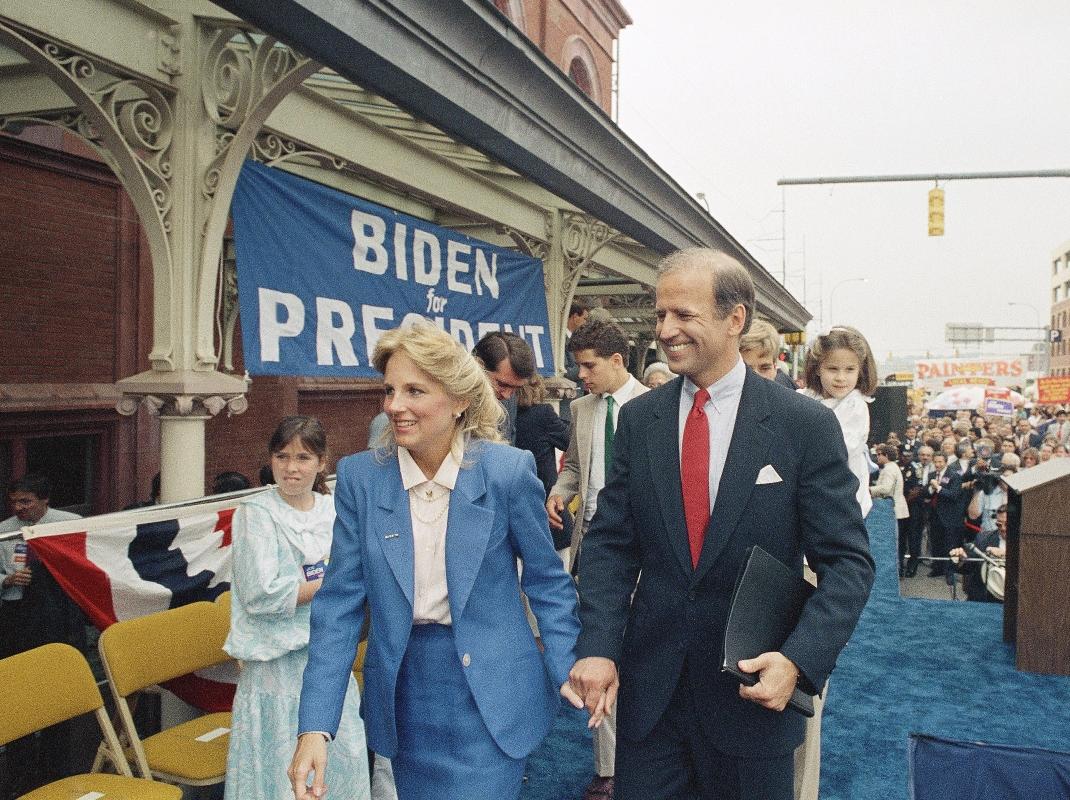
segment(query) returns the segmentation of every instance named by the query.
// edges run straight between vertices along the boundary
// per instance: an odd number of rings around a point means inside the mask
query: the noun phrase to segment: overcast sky
[[[1017,5],[991,0],[760,2],[735,3],[692,0],[623,0],[635,23],[621,33],[619,124],[690,193],[704,192],[714,216],[778,278],[781,273],[782,177],[1070,168],[1070,1],[1030,0]],[[1051,252],[1070,239],[1070,178],[954,182],[945,184],[946,236],[927,236],[927,182],[786,187],[787,287],[800,298],[818,321],[855,325],[867,335],[877,356],[953,353],[943,336],[946,322],[1036,326],[1037,314],[1010,301],[1034,305],[1044,325],[1050,309]],[[992,346],[987,352],[1026,352],[1028,344]]]

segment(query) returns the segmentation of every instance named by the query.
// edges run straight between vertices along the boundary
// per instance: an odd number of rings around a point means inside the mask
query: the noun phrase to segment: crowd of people
[[[934,576],[960,570],[969,599],[993,599],[979,562],[1004,554],[1008,473],[1067,453],[1070,429],[1065,410],[1039,409],[1011,420],[967,413],[930,419],[921,408],[903,431],[870,448],[868,403],[878,383],[874,357],[861,331],[836,326],[812,342],[799,387],[779,366],[780,339],[774,327],[754,318],[754,286],[745,268],[720,252],[694,248],[671,255],[660,264],[656,289],[657,337],[666,357],[633,376],[629,338],[615,323],[578,302],[569,310],[566,367],[580,394],[562,415],[548,405],[530,346],[513,333],[488,333],[470,354],[439,328],[420,323],[382,335],[372,360],[384,379],[384,411],[373,423],[367,451],[339,460],[335,495],[326,490],[328,444],[320,422],[304,415],[283,419],[267,445],[269,489],[244,500],[233,517],[232,627],[224,649],[243,665],[236,693],[225,789],[227,800],[325,796],[406,800],[518,796],[527,758],[549,731],[561,698],[588,712],[593,734],[593,769],[584,800],[657,800],[661,798],[817,797],[821,709],[811,722],[785,708],[794,690],[820,695],[868,597],[875,573],[864,520],[876,498],[891,498],[899,532],[900,573],[910,578],[927,557]],[[717,669],[728,608],[741,563],[755,544],[814,582],[814,593],[781,649],[738,662],[752,686]],[[2,656],[15,649],[13,625],[35,567],[24,543],[0,542]],[[13,516],[0,531],[52,520],[47,485],[24,480],[8,487]],[[365,643],[363,697],[351,671],[362,639]],[[219,485],[231,491],[240,475],[224,474]]]
[[[1065,410],[1057,406],[1021,408],[1013,417],[990,416],[976,410],[963,410],[931,418],[923,408],[911,415],[902,433],[890,432],[887,441],[873,447],[877,470],[870,490],[873,497],[892,498],[898,523],[899,574],[912,579],[923,565],[929,566],[929,576],[954,580],[954,573],[963,574],[963,587],[967,600],[997,602],[1002,599],[1000,561],[1006,558],[1006,536],[1008,489],[1004,479],[1018,471],[1066,454],[1070,428]],[[983,576],[992,574],[986,586]]]

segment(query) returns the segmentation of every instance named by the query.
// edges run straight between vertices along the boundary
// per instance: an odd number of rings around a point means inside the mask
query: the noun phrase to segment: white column
[[[161,502],[165,503],[198,498],[204,495],[205,471],[205,423],[209,416],[161,416],[161,465]]]

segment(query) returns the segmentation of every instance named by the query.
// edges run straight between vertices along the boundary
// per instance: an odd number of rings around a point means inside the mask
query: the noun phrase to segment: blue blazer
[[[526,757],[548,733],[559,704],[559,690],[575,660],[575,643],[579,631],[575,588],[553,547],[544,508],[544,490],[535,473],[532,454],[505,445],[480,442],[468,447],[450,500],[446,539],[446,572],[455,648],[480,714],[498,746],[513,759]],[[361,706],[370,749],[387,757],[396,756],[395,687],[413,622],[414,550],[409,504],[396,454],[378,462],[371,450],[340,460],[337,470],[335,527],[331,556],[322,587],[312,602],[310,652],[301,693],[299,731],[336,732],[365,614],[370,610],[371,627],[364,667],[364,694]],[[538,650],[519,597],[522,588],[538,621],[545,652]],[[523,579],[518,578],[517,559],[524,561]]]

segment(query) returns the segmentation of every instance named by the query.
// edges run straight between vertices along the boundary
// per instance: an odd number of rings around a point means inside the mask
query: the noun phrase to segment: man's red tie
[[[681,474],[685,516],[693,567],[697,566],[701,552],[705,532],[710,516],[709,469],[710,448],[708,420],[703,407],[710,398],[709,392],[703,388],[696,392],[694,403],[685,423],[682,447]]]

